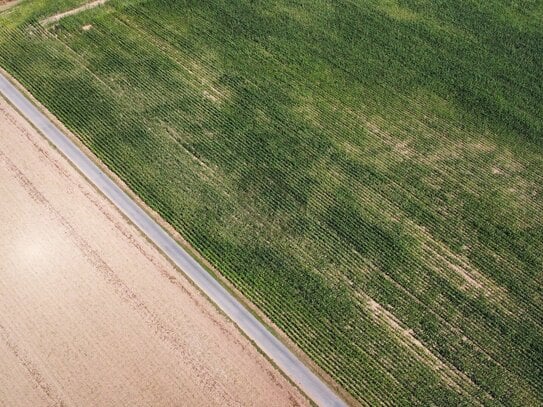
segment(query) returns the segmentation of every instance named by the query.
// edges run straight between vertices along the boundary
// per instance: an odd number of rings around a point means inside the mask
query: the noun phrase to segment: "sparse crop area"
[[[82,1],[24,2],[0,14],[0,65],[20,81],[143,199],[188,240],[223,275],[359,403],[369,405],[542,405],[543,393],[543,4],[539,1],[516,3],[503,0],[393,1],[362,0],[232,1],[114,0],[47,25],[39,22],[52,14],[81,5]]]

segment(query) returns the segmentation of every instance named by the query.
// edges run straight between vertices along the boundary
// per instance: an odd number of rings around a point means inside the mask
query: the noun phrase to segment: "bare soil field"
[[[198,291],[102,196],[12,108],[0,98],[0,321],[0,405],[20,406],[79,405],[267,405],[307,405],[307,401],[207,299]]]

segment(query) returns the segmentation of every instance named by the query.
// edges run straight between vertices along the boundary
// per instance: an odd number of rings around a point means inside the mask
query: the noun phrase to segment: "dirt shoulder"
[[[109,0],[97,0],[85,4],[79,7],[62,12],[40,20],[40,24],[45,25],[55,23],[66,17],[77,14],[84,11],[100,6],[106,3]]]
[[[16,5],[22,1],[23,0],[0,0],[0,12],[2,12]]]
[[[305,399],[211,303],[195,288],[102,196],[19,115],[4,100],[0,99],[0,221],[3,227],[0,243],[0,369],[0,404],[15,405],[289,405],[308,404]]]

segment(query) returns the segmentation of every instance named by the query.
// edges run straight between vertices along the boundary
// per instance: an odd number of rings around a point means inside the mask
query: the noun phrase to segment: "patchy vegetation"
[[[543,403],[543,274],[543,87],[543,9],[538,1],[518,6],[506,1],[303,1],[110,1],[102,7],[64,18],[52,27],[42,28],[36,21],[52,13],[25,3],[13,9],[9,23],[0,20],[0,62],[131,187],[181,233],[319,365],[361,403],[409,405],[538,405]]]

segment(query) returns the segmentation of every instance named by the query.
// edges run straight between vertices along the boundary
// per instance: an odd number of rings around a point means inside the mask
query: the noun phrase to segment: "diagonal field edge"
[[[0,92],[44,135],[124,214],[190,278],[252,341],[295,383],[319,406],[347,406],[341,399],[282,343],[194,259],[111,179],[102,171],[57,127],[0,72]]]

